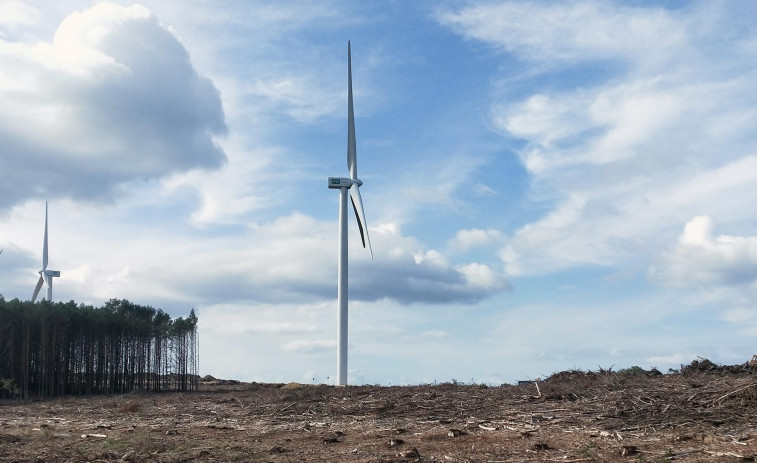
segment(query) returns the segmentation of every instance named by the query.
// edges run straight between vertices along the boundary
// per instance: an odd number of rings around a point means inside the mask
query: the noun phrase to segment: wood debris
[[[455,385],[390,387],[362,386],[339,388],[318,385],[290,387],[252,383],[214,384],[192,395],[156,394],[75,398],[52,402],[2,404],[0,423],[0,463],[7,461],[274,461],[350,461],[354,463],[400,462],[549,462],[576,463],[598,461],[757,461],[757,389],[754,375],[696,374],[629,377],[610,373],[565,372],[539,382],[541,397],[533,397],[533,385],[492,387]],[[139,413],[118,413],[125,402],[138,402]],[[65,435],[85,436],[74,445]]]

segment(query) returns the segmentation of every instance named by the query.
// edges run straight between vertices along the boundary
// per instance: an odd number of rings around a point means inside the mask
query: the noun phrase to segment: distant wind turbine
[[[337,385],[347,385],[348,307],[348,249],[347,194],[348,190],[357,221],[364,249],[367,243],[372,258],[373,258],[363,206],[359,188],[363,183],[357,176],[356,145],[352,89],[351,62],[351,50],[350,43],[348,40],[348,139],[347,162],[350,173],[350,178],[328,177],[328,188],[340,190],[339,217],[339,249],[338,272],[338,320],[337,343]]]
[[[44,281],[47,285],[47,300],[51,302],[52,300],[52,295],[53,277],[60,277],[60,271],[52,270],[47,270],[48,260],[48,207],[46,201],[45,228],[43,247],[43,253],[42,270],[39,271],[40,277],[35,288],[31,301],[35,302]]]

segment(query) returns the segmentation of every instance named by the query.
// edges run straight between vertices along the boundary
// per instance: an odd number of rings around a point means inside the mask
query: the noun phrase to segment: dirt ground
[[[239,383],[234,381],[205,380],[198,391],[189,393],[134,393],[117,396],[70,397],[43,401],[0,401],[0,462],[54,461],[127,462],[244,461],[263,462],[567,462],[757,461],[757,374],[746,367],[713,367],[708,365],[685,368],[678,374],[564,371],[536,384],[492,386],[449,384],[398,387]]]

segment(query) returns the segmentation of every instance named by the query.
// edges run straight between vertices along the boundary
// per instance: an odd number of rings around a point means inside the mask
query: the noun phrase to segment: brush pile
[[[557,373],[536,384],[491,386],[451,383],[402,387],[359,386],[337,387],[319,385],[246,383],[203,377],[198,391],[183,393],[138,393],[68,398],[34,402],[0,401],[0,462],[31,461],[93,461],[172,462],[176,461],[345,462],[489,462],[720,461],[757,461],[757,372],[748,365],[720,366],[702,358],[668,375],[635,367],[626,370],[590,372],[575,370]]]

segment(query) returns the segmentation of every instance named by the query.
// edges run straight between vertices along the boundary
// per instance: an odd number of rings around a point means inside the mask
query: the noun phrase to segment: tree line
[[[0,295],[0,397],[44,397],[83,394],[122,393],[136,390],[157,391],[179,391],[196,390],[198,386],[199,342],[197,332],[197,318],[193,309],[186,318],[180,317],[174,320],[162,310],[136,304],[126,300],[112,299],[100,307],[81,304],[43,301],[36,303],[15,299],[7,301]]]

